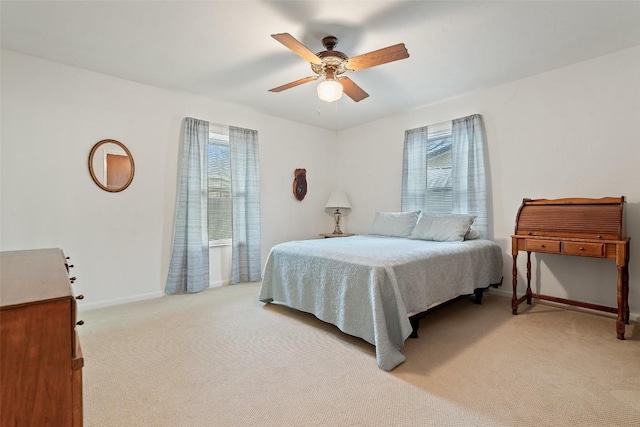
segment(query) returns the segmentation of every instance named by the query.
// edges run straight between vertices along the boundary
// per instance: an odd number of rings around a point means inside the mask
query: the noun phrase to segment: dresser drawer
[[[605,257],[605,245],[601,243],[591,243],[569,242],[564,242],[562,245],[562,254],[595,257]]]
[[[537,252],[560,253],[560,241],[549,240],[531,239],[526,239],[525,244],[525,250],[528,251]]]

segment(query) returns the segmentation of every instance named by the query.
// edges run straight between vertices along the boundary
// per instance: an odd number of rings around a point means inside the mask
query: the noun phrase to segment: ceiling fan
[[[311,69],[316,75],[310,76],[270,89],[271,92],[280,92],[308,82],[314,81],[321,77],[326,79],[318,85],[318,95],[322,100],[330,102],[336,101],[341,97],[343,92],[357,103],[370,95],[350,79],[341,75],[348,71],[354,72],[379,65],[407,58],[409,54],[403,43],[394,45],[350,58],[345,53],[333,49],[338,43],[337,37],[329,36],[323,38],[322,43],[326,50],[315,54],[300,42],[288,33],[278,33],[271,36],[305,60],[311,63]]]

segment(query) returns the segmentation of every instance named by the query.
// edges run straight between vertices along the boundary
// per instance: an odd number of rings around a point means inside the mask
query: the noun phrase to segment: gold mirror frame
[[[119,192],[125,190],[131,183],[134,177],[135,167],[131,153],[124,144],[116,140],[110,139],[104,139],[95,144],[91,150],[88,161],[89,171],[94,182],[102,189],[108,192]],[[108,185],[108,181],[104,183],[97,175],[94,166],[94,162],[96,154],[100,148],[108,144],[115,144],[125,153],[129,161],[130,170],[129,175],[124,183],[115,187]],[[104,173],[106,176],[106,151],[105,154],[105,160]]]

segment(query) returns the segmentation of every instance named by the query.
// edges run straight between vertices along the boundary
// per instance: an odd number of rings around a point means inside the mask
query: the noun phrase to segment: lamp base
[[[333,233],[338,235],[343,234],[343,233],[340,228],[340,222],[341,214],[338,208],[336,211],[334,214],[334,218],[336,223]]]

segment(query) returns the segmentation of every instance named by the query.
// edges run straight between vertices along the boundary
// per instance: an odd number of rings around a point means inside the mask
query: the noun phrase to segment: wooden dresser
[[[82,369],[84,361],[76,329],[76,301],[70,286],[74,279],[69,277],[66,259],[61,249],[43,249],[22,251],[0,252],[0,376],[1,380],[0,401],[0,426],[82,426]]]
[[[613,313],[617,313],[616,330],[618,339],[624,339],[625,324],[629,324],[628,285],[629,238],[625,230],[625,196],[596,199],[580,198],[570,198],[550,200],[544,199],[524,199],[517,214],[515,232],[512,236],[513,280],[512,314],[517,314],[519,304],[526,300],[529,305],[534,298]],[[615,260],[618,272],[617,289],[617,307],[610,307],[535,293],[531,291],[531,252],[535,252],[601,258]],[[519,251],[527,251],[527,286],[525,296],[517,297],[517,266],[516,262]]]

